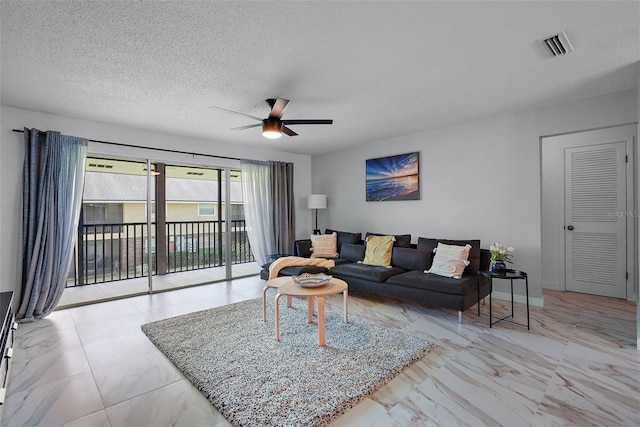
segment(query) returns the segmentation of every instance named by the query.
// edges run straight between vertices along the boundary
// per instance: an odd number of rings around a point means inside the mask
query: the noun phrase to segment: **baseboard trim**
[[[564,286],[558,282],[542,281],[543,289],[548,289],[561,291],[565,291]]]
[[[511,300],[511,294],[508,292],[492,291],[492,298],[509,301]],[[530,306],[543,307],[544,305],[544,297],[537,298],[529,297],[529,302]],[[526,298],[524,295],[514,294],[514,302],[517,303],[526,304]]]

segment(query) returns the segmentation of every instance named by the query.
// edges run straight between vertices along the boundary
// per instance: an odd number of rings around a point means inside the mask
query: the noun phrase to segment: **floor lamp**
[[[308,209],[315,209],[315,229],[313,230],[313,234],[321,234],[318,228],[318,209],[326,209],[326,195],[322,194],[311,194],[308,198]]]

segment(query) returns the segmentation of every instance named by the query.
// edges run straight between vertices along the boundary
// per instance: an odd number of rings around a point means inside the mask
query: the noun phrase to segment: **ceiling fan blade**
[[[258,124],[254,124],[237,127],[231,128],[231,130],[242,130],[251,128],[258,127],[262,126],[262,123],[256,123]]]
[[[281,129],[283,133],[289,136],[294,136],[298,135],[298,134],[289,128],[283,125]]]
[[[241,115],[261,122],[263,119],[247,114],[224,108],[215,106],[211,106],[208,108],[213,109],[211,108],[216,109],[228,112],[235,114]]]
[[[334,120],[330,119],[294,119],[290,120],[282,120],[283,125],[294,125],[315,124],[332,124]]]
[[[271,110],[270,116],[281,118],[285,111],[290,101],[286,99],[278,98],[273,102],[273,104]],[[267,101],[271,106],[271,104],[268,99]]]

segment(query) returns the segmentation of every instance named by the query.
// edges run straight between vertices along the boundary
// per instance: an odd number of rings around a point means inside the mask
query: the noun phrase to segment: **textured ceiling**
[[[4,105],[218,141],[310,154],[326,152],[397,135],[414,133],[494,114],[637,87],[640,70],[640,2],[192,2],[0,1],[1,25],[1,101]],[[229,128],[253,123],[250,119],[209,108],[211,104],[264,118],[269,112],[263,99],[280,96],[292,100],[284,118],[334,118],[332,126],[291,126],[300,136],[268,140],[262,137],[258,128],[235,132]],[[538,41],[565,29],[576,51],[564,57],[547,58]]]

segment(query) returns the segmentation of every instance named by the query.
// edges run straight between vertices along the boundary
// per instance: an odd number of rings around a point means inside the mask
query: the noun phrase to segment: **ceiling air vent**
[[[560,34],[554,35],[542,40],[542,44],[545,51],[553,57],[558,56],[564,55],[574,51],[573,47],[570,42],[565,32],[563,30]]]

